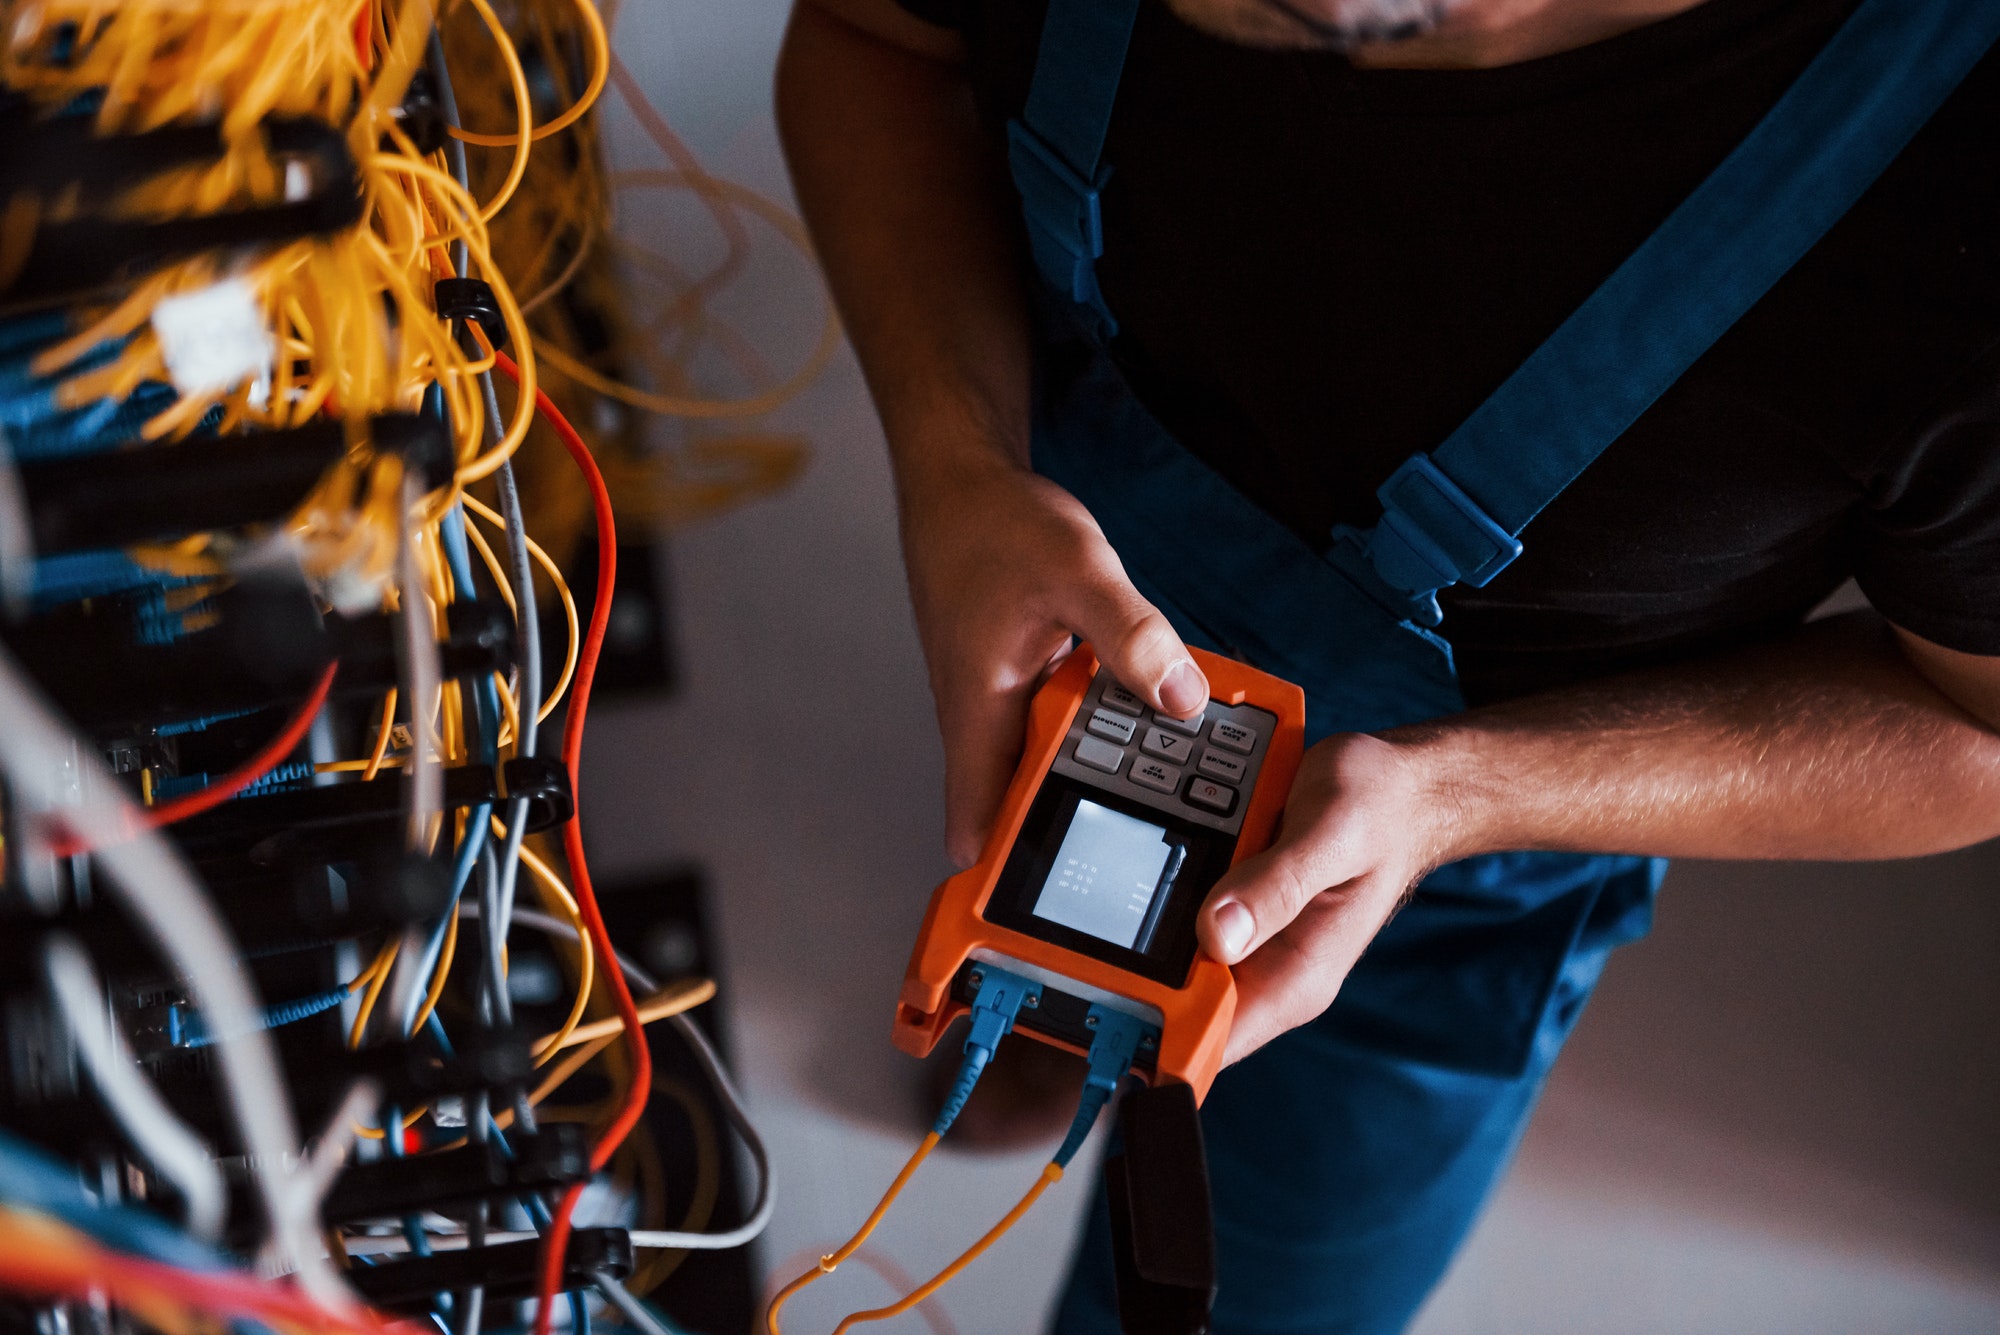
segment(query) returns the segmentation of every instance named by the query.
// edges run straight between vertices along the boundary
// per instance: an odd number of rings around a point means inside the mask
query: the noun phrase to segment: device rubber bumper
[[[1219,1070],[1235,1011],[1235,984],[1228,968],[1199,950],[1184,984],[1175,988],[986,921],[983,914],[1027,814],[1095,674],[1099,662],[1087,646],[1079,646],[1032,699],[1025,751],[978,864],[943,881],[933,894],[908,965],[892,1029],[896,1046],[918,1057],[927,1056],[967,1006],[952,995],[952,983],[966,963],[990,955],[1025,963],[1158,1012],[1162,1031],[1152,1070],[1136,1072],[1153,1083],[1185,1082],[1201,1101]],[[1298,688],[1236,662],[1197,650],[1190,650],[1209,680],[1211,698],[1226,704],[1249,703],[1276,713],[1278,723],[1246,811],[1232,865],[1264,849],[1272,838],[1303,752],[1304,702]],[[1037,1031],[1025,1011],[1016,1030],[1081,1056],[1086,1049]]]

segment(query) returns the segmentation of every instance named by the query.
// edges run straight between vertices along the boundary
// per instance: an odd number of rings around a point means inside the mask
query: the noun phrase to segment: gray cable
[[[511,1010],[510,999],[506,995],[502,954],[489,925],[492,919],[481,919],[481,934],[484,946],[479,997],[483,1022],[492,1027],[502,1007]],[[458,1335],[479,1335],[484,1315],[485,1287],[475,1286],[460,1295]],[[484,1086],[475,1093],[467,1120],[468,1140],[482,1145],[490,1141],[490,1095]],[[479,904],[487,904],[497,888],[497,866],[490,837],[482,846],[476,872]],[[468,1246],[476,1249],[485,1245],[488,1220],[488,1202],[482,1197],[473,1206],[467,1221]]]
[[[495,476],[504,521],[509,573],[515,599],[520,666],[517,692],[521,702],[517,754],[525,758],[536,754],[542,686],[542,661],[538,614],[520,499],[511,460],[503,461]],[[528,805],[527,798],[510,801],[504,819],[507,834],[499,865],[499,883],[490,910],[502,924],[508,920],[515,897]],[[440,112],[449,128],[461,128],[459,112],[441,39],[434,29],[429,43],[429,62],[437,90]],[[489,447],[498,442],[502,417],[491,371],[479,375]],[[447,135],[446,158],[455,179],[464,188],[471,189],[463,141]],[[454,247],[454,268],[461,277],[469,273],[469,252],[462,242]],[[511,1022],[511,1007],[504,1001],[504,987],[496,983],[496,1014]],[[498,950],[493,951],[494,979],[500,978]],[[496,935],[504,942],[505,927]]]
[[[497,859],[490,840],[481,853],[479,895],[476,904],[484,949],[481,999],[486,1008],[485,1018],[490,1025],[502,1028],[511,1027],[513,1021],[511,997],[505,985],[505,927],[495,928],[493,924],[506,922],[508,917],[499,907],[500,880]],[[461,916],[465,916],[467,909],[474,906],[461,906]]]
[[[111,1113],[133,1145],[164,1179],[176,1187],[186,1202],[187,1230],[206,1241],[218,1238],[226,1216],[227,1198],[224,1180],[208,1146],[171,1110],[144,1074],[111,1017],[109,1007],[88,957],[70,936],[52,935],[44,946],[44,968],[51,995],[75,1045],[78,1056]]]
[[[593,1285],[601,1295],[644,1335],[679,1335],[675,1331],[660,1321],[648,1307],[626,1289],[622,1282],[608,1272],[599,1271],[593,1277]]]
[[[677,1014],[666,1019],[687,1042],[752,1157],[758,1173],[758,1189],[751,1215],[739,1228],[717,1233],[694,1233],[652,1230],[632,1232],[635,1246],[701,1250],[721,1250],[743,1245],[757,1237],[768,1224],[776,1206],[772,1175],[767,1149],[744,1108],[744,1101],[706,1036],[687,1014]],[[571,940],[580,940],[576,927],[561,919],[535,910],[515,909],[513,922]],[[621,954],[616,956],[619,967],[633,986],[650,993],[660,990],[657,979]],[[511,1240],[511,1235],[493,1234],[492,1241]]]
[[[519,492],[510,460],[503,463],[495,474],[503,518],[506,523],[505,537],[516,601],[521,663],[521,755],[534,755],[539,735],[539,716],[543,671],[538,611]],[[501,416],[491,372],[479,376],[491,435],[497,439]],[[520,822],[510,821],[510,827]]]
[[[454,130],[462,127],[439,30],[433,25],[428,42],[428,64],[435,83],[440,112],[447,125]],[[447,163],[458,184],[469,192],[469,174],[464,142],[447,134],[445,145]],[[463,239],[453,245],[453,265],[458,276],[466,276],[469,264],[469,248]]]
[[[519,757],[536,755],[542,687],[542,658],[538,614],[518,490],[510,460],[496,472],[517,611],[517,625],[520,644],[519,711]],[[496,903],[500,922],[507,923],[515,902],[528,807],[526,798],[510,801],[505,819],[507,834],[499,866],[500,878]],[[480,376],[488,417],[496,432],[500,411],[490,372]]]
[[[519,496],[511,460],[505,460],[497,471],[510,578],[514,590],[520,663],[516,685],[519,698],[517,756],[534,756],[538,735],[542,667],[537,606]],[[516,887],[529,802],[517,798],[507,804],[504,853],[496,860],[490,837],[482,849],[478,871],[484,943],[481,996],[489,1023],[505,1029],[513,1024],[512,1003],[505,982],[504,945]],[[440,112],[449,128],[462,127],[447,60],[439,33],[434,27],[429,40],[429,61],[436,85]],[[501,416],[491,371],[480,374],[487,445],[499,440]],[[447,134],[446,161],[458,184],[471,192],[464,142]],[[464,1305],[463,1335],[478,1335],[484,1306],[484,1288],[469,1290]],[[476,1098],[468,1131],[475,1142],[487,1139],[490,1108],[484,1090]],[[531,1134],[536,1127],[535,1111],[522,1088],[514,1099],[517,1124]],[[486,1203],[480,1202],[469,1224],[473,1246],[482,1244],[486,1230]],[[453,246],[453,268],[460,277],[469,275],[469,248],[462,239]]]
[[[575,942],[581,939],[574,925],[566,920],[539,910],[516,907],[512,915],[511,924],[533,928]],[[653,975],[619,951],[616,960],[630,985],[639,992],[649,994],[659,991],[661,985]],[[461,908],[461,917],[481,917],[480,913],[475,906],[468,905]]]
[[[768,1153],[720,1059],[707,1038],[689,1016],[682,1014],[668,1017],[667,1022],[679,1031],[694,1053],[751,1156],[758,1172],[758,1193],[749,1218],[736,1229],[718,1233],[691,1233],[671,1231],[646,1231],[633,1233],[634,1246],[707,1250],[727,1249],[747,1244],[765,1231],[775,1211],[775,1189]]]

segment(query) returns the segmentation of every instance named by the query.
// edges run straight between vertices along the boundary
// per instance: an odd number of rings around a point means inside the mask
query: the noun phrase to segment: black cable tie
[[[542,756],[510,758],[496,769],[497,794],[502,801],[526,799],[529,803],[525,827],[530,833],[538,833],[565,823],[575,815],[575,804],[566,767],[554,758]]]
[[[392,111],[392,116],[420,154],[427,157],[445,147],[448,136],[447,122],[443,113],[435,84],[429,71],[420,69],[411,77],[403,102]],[[384,136],[384,151],[391,151],[391,142]]]
[[[438,280],[434,289],[434,299],[438,315],[451,321],[476,321],[484,332],[490,345],[496,350],[504,349],[508,340],[506,323],[492,288],[487,282],[479,279],[454,277]]]

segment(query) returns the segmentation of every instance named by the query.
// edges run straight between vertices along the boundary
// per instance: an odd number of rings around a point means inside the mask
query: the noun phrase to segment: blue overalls
[[[1139,0],[1051,0],[1026,109],[1009,127],[1009,158],[1040,277],[1034,466],[1088,506],[1138,587],[1191,643],[1246,660],[1305,689],[1309,743],[1340,731],[1375,731],[1463,710],[1435,593],[1458,580],[1482,586],[1521,551],[1519,533],[1824,234],[1908,142],[2000,33],[2000,0],[1866,0],[1759,128],[1447,442],[1404,463],[1379,490],[1384,516],[1372,530],[1336,529],[1322,551],[1306,545],[1171,438],[1138,401],[1103,346],[1117,324],[1096,283],[1094,261],[1105,249],[1097,200],[1111,168],[1100,160]],[[1218,1335],[1401,1331],[1439,1279],[1515,1147],[1542,1082],[1613,948],[1645,933],[1664,863],[1636,857],[1507,852],[1436,870],[1367,950],[1327,1013],[1220,1075],[1202,1111],[1213,1182],[1220,1283],[1213,1328]],[[1101,1191],[1056,1320],[1058,1335],[1107,1335],[1118,1327]]]

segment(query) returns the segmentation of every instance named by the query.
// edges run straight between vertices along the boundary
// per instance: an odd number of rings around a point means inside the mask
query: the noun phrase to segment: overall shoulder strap
[[[1397,614],[1433,627],[1441,621],[1434,593],[1456,581],[1482,586],[1521,552],[1518,534],[1649,407],[1832,228],[1914,137],[2000,35],[2000,0],[1865,0],[1761,123],[1637,251],[1433,453],[1410,458],[1379,490],[1385,517],[1374,530],[1335,529],[1332,560]]]
[[[1116,332],[1116,325],[1097,285],[1094,263],[1104,253],[1099,194],[1109,175],[1101,156],[1140,0],[1050,0],[1024,114],[1008,124],[1010,171],[1022,198],[1031,250],[1038,269],[1053,288],[1094,314],[1105,338]]]

